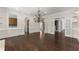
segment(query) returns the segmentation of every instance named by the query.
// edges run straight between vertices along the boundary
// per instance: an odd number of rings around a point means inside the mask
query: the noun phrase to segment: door
[[[63,24],[62,26],[62,20],[55,20],[55,31],[58,32],[62,32],[62,28]]]

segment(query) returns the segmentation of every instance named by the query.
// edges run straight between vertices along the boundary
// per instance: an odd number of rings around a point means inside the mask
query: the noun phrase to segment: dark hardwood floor
[[[64,34],[62,33],[57,33],[57,31],[55,35],[49,34],[46,33],[44,38],[40,40],[40,35],[39,37],[40,34],[39,33],[35,33],[29,34],[28,38],[26,34],[26,36],[23,35],[14,37],[6,38],[5,39],[5,51],[79,51],[79,41],[78,43],[77,39],[72,38],[68,37],[64,37]]]

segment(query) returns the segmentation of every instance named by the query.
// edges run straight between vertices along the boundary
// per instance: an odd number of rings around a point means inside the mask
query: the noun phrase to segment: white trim
[[[24,29],[0,29],[0,39],[8,37],[19,36],[20,35],[24,35]]]

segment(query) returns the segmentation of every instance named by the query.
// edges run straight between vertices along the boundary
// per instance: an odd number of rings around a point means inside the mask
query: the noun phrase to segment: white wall
[[[6,8],[0,8],[0,22],[1,20],[0,27],[0,38],[5,37],[5,35],[7,32],[3,30],[6,30],[8,27],[8,23],[7,25],[8,21],[8,17],[7,14],[8,16]]]
[[[0,18],[1,24],[0,25],[0,29],[5,28],[9,27],[8,26],[7,21],[8,23],[7,18],[8,20],[7,16],[7,12],[6,8],[0,8]]]
[[[20,35],[24,35],[24,31],[25,21],[25,17],[27,17],[30,21],[30,26],[29,24],[30,27],[30,31],[29,29],[30,33],[39,32],[40,30],[40,24],[39,23],[35,23],[33,20],[33,17],[31,15],[30,17],[26,15],[19,13],[15,11],[10,10],[10,12],[8,9],[4,8],[0,8],[0,16],[2,19],[3,23],[1,24],[0,25],[0,39],[8,37],[16,36]],[[11,28],[13,27],[9,27],[9,21],[8,23],[9,19],[9,16],[12,14],[17,16],[17,27]]]
[[[55,19],[48,17],[50,18],[46,17],[45,22],[45,33],[47,33],[54,34],[55,28],[54,23]]]
[[[0,51],[4,51],[5,49],[5,40],[0,40]]]
[[[25,15],[17,13],[16,16],[17,14],[17,26],[18,27],[14,28],[9,27],[9,23],[8,20],[9,22],[10,11],[5,8],[0,8],[0,17],[3,19],[1,21],[4,23],[0,24],[0,39],[3,38],[14,36],[21,35],[25,34],[24,33],[24,21]]]
[[[48,30],[48,32],[51,33],[52,31],[51,30],[52,28],[55,30],[55,28],[53,28],[54,27],[54,26],[55,25],[51,26],[52,25],[52,23],[50,23],[56,19],[54,18],[59,18],[63,21],[63,25],[62,26],[64,30],[65,28],[65,36],[76,38],[79,40],[79,24],[78,26],[79,22],[79,19],[77,22],[78,24],[75,24],[74,27],[76,28],[73,28],[72,24],[73,20],[76,20],[72,18],[74,16],[73,11],[74,10],[68,10],[66,11],[65,11],[53,14],[49,15],[46,16],[47,22],[48,20],[50,24],[46,25],[48,26],[46,27],[52,26],[50,28]]]
[[[34,22],[33,17],[29,17],[29,21],[30,19],[29,24],[29,32],[32,33],[36,32],[40,32],[40,23],[38,23]]]

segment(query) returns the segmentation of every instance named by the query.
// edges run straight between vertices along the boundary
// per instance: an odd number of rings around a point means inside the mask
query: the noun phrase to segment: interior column
[[[45,29],[45,25],[44,21],[41,21],[40,24],[40,40],[44,40],[45,35],[44,31]]]
[[[29,19],[25,19],[25,32],[24,30],[25,34],[25,38],[26,36],[28,40],[29,34]]]

